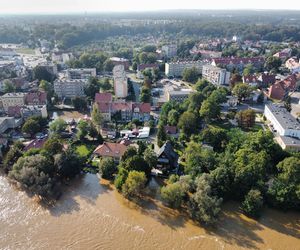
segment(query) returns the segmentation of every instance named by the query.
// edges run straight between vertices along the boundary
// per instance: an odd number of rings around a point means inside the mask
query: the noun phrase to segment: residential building
[[[60,80],[58,79],[54,81],[54,91],[60,99],[61,98],[68,98],[83,97],[85,96],[84,89],[87,83],[87,80],[85,79],[78,79],[74,80],[62,79]]]
[[[270,122],[274,132],[275,132],[281,136],[285,136],[294,137],[300,139],[300,124],[282,105],[278,104],[265,104],[264,114],[267,120]]]
[[[280,145],[282,149],[290,151],[299,152],[300,150],[300,141],[299,139],[286,136],[276,136],[275,139],[279,145]]]
[[[46,105],[37,105],[29,106],[30,105],[22,107],[21,106],[20,112],[23,119],[26,120],[30,117],[35,116],[40,116],[44,118],[47,118],[48,116]]]
[[[226,58],[216,58],[212,59],[212,63],[210,63],[214,66],[217,66],[222,68],[226,68],[226,69],[231,71],[235,69],[242,71],[246,65],[250,64],[253,65],[254,68],[260,69],[264,64],[265,60],[263,57],[243,58],[232,57],[228,57]]]
[[[121,121],[128,122],[134,119],[137,119],[142,122],[151,120],[150,119],[151,105],[148,103],[144,103],[126,102],[121,100],[113,101],[111,93],[97,93],[95,97],[95,103],[97,103],[100,111],[105,121],[111,121],[113,114],[117,119]]]
[[[189,96],[193,91],[194,90],[188,89],[182,89],[178,90],[169,90],[167,93],[167,101],[171,101],[180,102],[180,103],[187,99]]]
[[[23,151],[25,152],[31,149],[41,149],[44,145],[48,138],[46,137],[47,138],[39,139],[35,139],[31,141],[24,147]]]
[[[3,104],[3,109],[7,112],[9,107],[14,106],[21,106],[25,105],[25,101],[26,95],[25,93],[7,93],[2,96],[1,95],[2,106]]]
[[[296,73],[300,73],[300,63],[297,58],[291,58],[287,60],[285,64],[286,68],[288,68],[291,72],[292,74]]]
[[[170,44],[168,45],[163,45],[161,49],[163,53],[167,58],[171,58],[177,55],[177,45],[175,44]]]
[[[168,174],[171,172],[177,171],[178,169],[178,160],[179,156],[178,155],[174,150],[172,145],[168,140],[159,150],[157,153],[157,164],[156,169],[160,171],[160,174]]]
[[[26,105],[46,105],[47,103],[47,93],[45,92],[38,91],[36,92],[31,92],[27,93],[25,97],[25,101]]]
[[[293,74],[289,76],[282,80],[278,81],[269,88],[268,93],[267,93],[269,98],[275,99],[278,100],[282,100],[291,92],[295,91],[299,85],[300,83],[300,74]]]
[[[6,133],[5,132],[9,129],[14,129],[20,126],[21,126],[22,122],[22,119],[16,119],[13,117],[0,117],[0,134]]]
[[[281,51],[274,54],[273,56],[279,58],[283,60],[285,60],[289,57],[291,56],[292,50],[289,48],[285,48],[287,49],[284,49]]]
[[[205,59],[220,58],[222,56],[222,52],[216,51],[212,51],[208,50],[198,49],[197,47],[193,47],[190,51],[190,54],[193,55],[201,55],[201,58]]]
[[[119,65],[123,65],[125,70],[128,70],[129,68],[129,60],[124,58],[116,57],[111,57],[110,60],[113,64],[114,66]]]
[[[139,66],[138,64],[137,71],[137,75],[136,73],[137,78],[142,79],[144,79],[143,71],[149,69],[159,69],[159,68],[158,64],[140,64]]]
[[[252,87],[257,87],[259,85],[259,81],[257,76],[255,75],[246,75],[248,76],[244,76],[242,77],[243,83],[245,83],[251,86]]]
[[[57,65],[52,62],[50,62],[46,61],[48,62],[43,62],[38,65],[38,66],[43,68],[47,70],[47,71],[53,75],[57,75],[58,71]]]
[[[104,142],[103,144],[98,146],[94,151],[93,154],[98,157],[104,158],[109,157],[113,158],[116,162],[119,162],[121,158],[127,149],[127,148],[128,147],[123,144],[116,143]]]
[[[67,78],[71,80],[84,79],[89,79],[91,77],[96,77],[96,68],[71,68],[73,69],[68,69],[66,70],[66,74]]]
[[[123,65],[115,65],[113,69],[114,88],[114,90],[115,96],[118,98],[126,98],[128,95],[128,80],[126,74],[125,69]]]
[[[200,72],[201,74],[203,65],[208,64],[208,62],[206,61],[177,61],[179,62],[174,62],[166,63],[165,66],[165,72],[166,76],[171,77],[182,77],[183,73],[185,69],[190,69],[194,67]]]
[[[211,65],[204,65],[202,71],[202,77],[207,80],[213,84],[218,85],[229,85],[230,81],[230,72],[226,71],[226,69],[222,69],[218,67]]]

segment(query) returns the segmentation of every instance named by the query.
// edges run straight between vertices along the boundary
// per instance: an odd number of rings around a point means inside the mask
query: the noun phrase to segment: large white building
[[[6,133],[5,132],[9,129],[14,129],[18,127],[22,124],[22,119],[16,119],[13,117],[0,117],[0,134]]]
[[[177,90],[169,90],[167,93],[167,101],[173,101],[182,103],[182,102],[188,98],[191,93],[193,93],[193,90],[189,89],[181,89]]]
[[[168,58],[171,58],[177,55],[177,45],[175,44],[172,44],[168,45],[163,45],[161,51],[162,49],[163,54]]]
[[[24,93],[8,93],[0,97],[2,102],[3,108],[7,113],[9,107],[19,106],[23,106],[25,103],[25,98],[26,94]]]
[[[218,85],[229,85],[230,79],[230,72],[226,71],[226,69],[222,69],[218,67],[211,65],[204,65],[202,71],[202,77],[207,80],[213,84]]]
[[[265,107],[264,114],[267,120],[270,122],[274,132],[275,132],[281,136],[284,136],[298,138],[300,139],[300,124],[282,105],[276,104],[266,104]]]
[[[22,107],[20,111],[23,119],[26,120],[31,117],[34,116],[40,116],[44,118],[47,118],[48,116],[46,105],[29,105]]]
[[[113,69],[114,88],[114,90],[115,96],[118,98],[124,98],[128,96],[128,81],[125,70],[124,65],[115,65]]]
[[[58,80],[54,81],[54,91],[60,99],[61,98],[68,98],[83,97],[85,96],[84,89],[87,83],[87,79],[78,79],[74,80],[66,79],[60,79],[62,80]]]
[[[201,73],[202,71],[203,66],[207,64],[207,62],[199,61],[185,61],[181,62],[174,62],[166,63],[165,66],[165,72],[166,76],[170,77],[180,77],[182,76],[185,69],[190,69],[194,67]]]

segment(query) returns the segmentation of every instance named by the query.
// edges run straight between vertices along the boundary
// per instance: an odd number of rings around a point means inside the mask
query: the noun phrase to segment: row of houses
[[[150,119],[151,105],[148,103],[127,102],[123,100],[113,100],[111,93],[96,93],[95,98],[95,103],[97,104],[100,111],[105,121],[111,121],[114,115],[116,115],[117,119],[124,122],[128,122],[136,119],[142,122],[151,120]]]

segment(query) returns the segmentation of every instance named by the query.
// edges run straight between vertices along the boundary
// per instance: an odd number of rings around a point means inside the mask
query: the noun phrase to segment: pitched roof
[[[21,115],[21,111],[22,107],[20,106],[9,106],[8,109],[7,113],[9,116],[16,117],[20,117]]]
[[[227,58],[216,58],[212,60],[216,63],[215,64],[248,64],[258,63],[262,63],[264,62],[264,58],[262,57],[243,58],[239,58],[233,57],[234,58],[229,57]]]
[[[112,94],[110,93],[96,93],[95,98],[95,102],[99,103],[108,102],[112,102]]]
[[[263,73],[261,76],[261,80],[263,84],[274,84],[276,81],[276,75],[267,73]]]
[[[111,103],[100,102],[99,104],[98,102],[98,106],[101,113],[109,113],[111,109]]]
[[[292,74],[283,80],[279,81],[272,85],[269,89],[269,97],[274,99],[281,100],[282,100],[289,91],[293,91],[296,89],[297,81],[299,81],[300,79],[300,75]]]
[[[36,92],[30,92],[26,94],[25,100],[26,104],[40,104],[38,105],[46,104],[47,96],[46,92],[42,92],[38,91]]]
[[[164,153],[167,157],[168,158],[173,160],[176,161],[178,160],[178,155],[174,150],[172,145],[168,140],[159,150],[157,154],[158,158],[159,157]]]
[[[135,108],[139,108],[139,112],[142,113],[150,113],[151,111],[151,107],[150,103],[133,103],[132,106],[133,112]]]
[[[139,64],[137,69],[138,71],[142,71],[148,68],[158,68],[158,65],[156,64]]]
[[[132,102],[113,102],[111,106],[112,110],[115,111],[132,111]]]
[[[32,140],[29,144],[24,147],[24,151],[27,151],[34,148],[37,149],[38,149],[42,148],[45,143],[47,139],[48,138],[44,138],[42,139],[38,139]]]
[[[176,134],[177,132],[177,130],[176,126],[170,126],[168,125],[164,127],[166,133],[169,134]]]
[[[109,157],[120,158],[125,152],[127,148],[125,145],[116,143],[104,142],[103,144],[98,146],[94,151],[94,154],[101,156],[105,156]]]

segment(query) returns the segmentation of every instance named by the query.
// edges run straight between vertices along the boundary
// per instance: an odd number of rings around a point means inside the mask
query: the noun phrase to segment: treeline
[[[187,19],[179,21],[169,22],[152,22],[148,24],[141,21],[131,26],[123,25],[120,21],[120,25],[109,23],[89,23],[82,25],[74,25],[66,23],[51,25],[45,24],[33,25],[31,31],[26,31],[22,28],[18,26],[13,26],[8,24],[0,27],[0,42],[5,43],[9,42],[14,43],[18,43],[22,42],[26,43],[30,40],[37,42],[41,38],[53,41],[57,41],[59,46],[63,48],[67,48],[88,43],[94,41],[105,39],[110,37],[126,35],[133,36],[138,34],[140,35],[153,34],[157,35],[162,34],[193,35],[211,37],[231,37],[237,34],[245,39],[258,40],[262,39],[281,42],[284,41],[300,41],[300,28],[298,25],[256,24],[243,23],[238,21],[229,21],[226,19],[222,20],[219,18],[215,20],[211,18],[207,20],[197,20]]]

